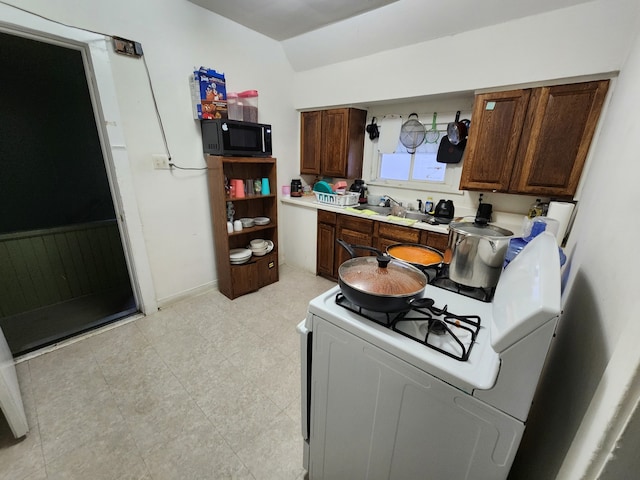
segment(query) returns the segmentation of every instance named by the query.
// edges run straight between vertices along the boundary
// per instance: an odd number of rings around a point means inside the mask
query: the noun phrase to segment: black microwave
[[[211,120],[201,120],[201,127],[204,153],[222,156],[234,156],[267,157],[272,155],[271,125],[224,119],[213,119]]]

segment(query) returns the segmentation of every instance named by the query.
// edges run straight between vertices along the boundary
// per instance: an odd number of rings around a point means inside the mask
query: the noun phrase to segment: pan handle
[[[371,251],[375,253],[380,257],[385,257],[384,253],[377,249],[373,247],[360,245],[352,245],[348,243],[341,239],[337,239],[336,242],[340,244],[344,248],[345,248],[352,258],[356,258],[358,256],[355,251],[355,249],[359,249],[364,250]]]

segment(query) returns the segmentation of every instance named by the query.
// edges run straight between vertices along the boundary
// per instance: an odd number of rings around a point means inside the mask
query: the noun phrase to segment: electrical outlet
[[[169,160],[168,155],[164,154],[152,154],[152,158],[154,167],[154,169],[170,169]]]

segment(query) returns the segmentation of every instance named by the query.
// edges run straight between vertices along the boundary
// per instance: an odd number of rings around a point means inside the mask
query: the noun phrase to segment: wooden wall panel
[[[69,300],[73,298],[119,287],[130,282],[116,221],[114,220],[51,229],[0,235],[0,317],[13,315]]]

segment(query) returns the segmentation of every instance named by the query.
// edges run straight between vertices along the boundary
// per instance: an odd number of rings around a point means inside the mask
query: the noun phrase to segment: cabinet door
[[[348,109],[331,109],[322,111],[322,129],[321,170],[323,175],[338,177],[342,177],[346,176],[346,170],[347,158],[346,159],[347,146]]]
[[[233,298],[258,290],[260,287],[258,266],[256,262],[252,262],[242,265],[231,265],[231,278]]]
[[[548,196],[571,196],[575,194],[608,87],[608,81],[593,82],[540,88],[533,91],[529,105],[529,110],[513,175],[511,190],[517,192]]]
[[[321,175],[321,158],[322,136],[322,111],[301,112],[301,158],[300,173]]]
[[[317,274],[324,275],[334,278],[336,277],[334,270],[335,237],[335,226],[324,223],[319,223],[317,233]]]
[[[530,94],[530,90],[516,90],[511,91],[476,95],[468,141],[466,148],[460,188],[471,190],[489,190],[504,191],[508,190],[517,153]]]
[[[256,263],[259,288],[277,282],[279,278],[278,265],[278,257],[277,253],[271,253],[259,258]]]

